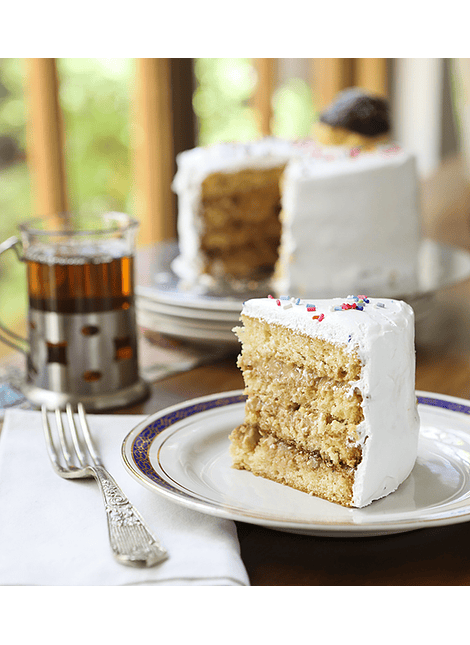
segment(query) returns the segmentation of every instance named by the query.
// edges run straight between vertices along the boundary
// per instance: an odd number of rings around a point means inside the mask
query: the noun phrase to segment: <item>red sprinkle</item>
[[[307,312],[309,312],[316,311],[316,307],[314,306],[310,307],[307,307]]]
[[[273,297],[270,293],[268,296],[269,299],[274,299],[274,295]]]
[[[319,315],[318,321],[320,322],[324,319],[324,315],[323,313]]]
[[[280,306],[281,306],[281,303],[279,299],[277,299],[276,302],[277,305]]]

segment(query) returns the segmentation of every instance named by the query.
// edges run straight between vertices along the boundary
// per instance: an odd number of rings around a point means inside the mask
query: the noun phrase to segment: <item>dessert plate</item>
[[[191,400],[152,415],[133,429],[124,440],[122,448],[123,461],[130,474],[149,489],[182,505],[207,514],[299,534],[341,537],[377,536],[470,521],[470,401],[432,393],[417,391],[421,424],[418,457],[412,473],[396,492],[362,509],[345,508],[231,467],[228,437],[232,429],[243,422],[245,397],[240,390]]]
[[[210,325],[199,325],[192,323],[187,323],[176,318],[160,316],[149,310],[142,308],[137,308],[137,323],[144,328],[160,333],[169,337],[192,342],[205,344],[211,346],[215,344],[222,347],[226,347],[228,351],[236,351],[239,347],[239,341],[232,331],[233,327],[238,326],[235,322],[226,328],[217,328]]]

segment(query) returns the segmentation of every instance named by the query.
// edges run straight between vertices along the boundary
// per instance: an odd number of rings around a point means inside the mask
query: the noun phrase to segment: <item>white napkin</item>
[[[235,524],[231,521],[210,516],[180,506],[141,486],[126,470],[121,459],[121,445],[127,433],[145,417],[126,415],[89,415],[89,423],[105,465],[142,516],[153,533],[169,553],[169,559],[152,568],[136,569],[119,564],[113,558],[108,540],[106,517],[100,490],[94,480],[64,480],[54,473],[47,454],[39,412],[8,409],[0,436],[0,585],[249,585],[249,580],[241,559]]]

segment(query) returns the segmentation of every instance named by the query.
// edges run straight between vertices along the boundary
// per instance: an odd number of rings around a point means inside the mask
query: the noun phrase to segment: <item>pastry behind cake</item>
[[[346,299],[303,301],[291,299],[256,299],[245,302],[242,313],[244,327],[235,329],[243,345],[238,363],[243,373],[247,397],[244,422],[231,433],[231,453],[235,467],[349,507],[362,507],[394,491],[409,475],[416,459],[419,426],[414,385],[414,317],[411,308],[402,301],[350,297]]]

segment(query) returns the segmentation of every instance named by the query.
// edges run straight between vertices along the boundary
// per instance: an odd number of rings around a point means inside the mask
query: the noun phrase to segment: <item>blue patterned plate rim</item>
[[[147,487],[170,498],[175,502],[190,506],[201,512],[264,525],[283,530],[295,529],[295,522],[283,522],[276,518],[270,524],[270,516],[261,514],[257,517],[239,508],[233,509],[225,505],[223,509],[216,503],[199,495],[195,495],[179,483],[179,488],[171,484],[171,477],[164,479],[155,470],[150,459],[150,450],[155,439],[163,432],[173,427],[177,422],[214,409],[225,409],[229,406],[244,403],[246,398],[241,389],[201,397],[178,404],[151,415],[132,430],[126,437],[122,445],[122,459],[130,474]],[[391,520],[393,527],[388,532],[384,522],[370,523],[364,526],[341,524],[337,526],[328,521],[327,528],[334,533],[336,529],[357,531],[362,529],[364,533],[373,535],[400,532],[428,526],[458,523],[470,520],[470,505],[458,514],[448,518],[440,516],[420,519],[418,527],[416,520]],[[418,390],[416,393],[418,404],[470,416],[470,400]],[[303,526],[308,530],[308,526],[301,522],[299,528]],[[357,509],[349,509],[354,513]]]

